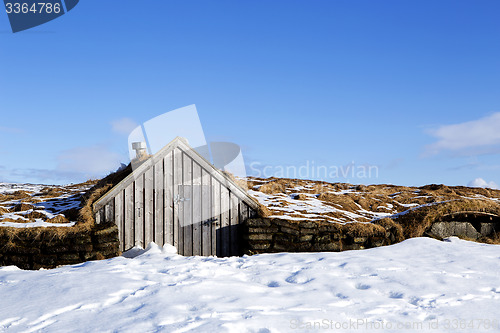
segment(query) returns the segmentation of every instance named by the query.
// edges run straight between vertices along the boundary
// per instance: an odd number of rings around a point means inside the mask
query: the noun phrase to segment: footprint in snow
[[[361,290],[366,290],[371,288],[371,286],[366,284],[359,283],[355,285],[356,289]]]
[[[340,293],[336,293],[338,294],[334,295],[341,299],[346,299],[349,297],[347,296],[346,296]]]
[[[256,332],[259,333],[271,333],[271,332],[270,330],[266,328],[261,328],[263,329],[260,329]]]
[[[297,271],[284,280],[287,282],[293,284],[306,284],[314,280],[300,274],[301,272],[302,271]]]
[[[389,298],[396,299],[402,299],[404,295],[403,293],[399,292],[390,292],[389,297]]]

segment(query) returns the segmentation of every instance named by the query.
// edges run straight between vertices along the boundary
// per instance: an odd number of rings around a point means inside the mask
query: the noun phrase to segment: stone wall
[[[437,238],[444,238],[452,236],[476,240],[480,239],[484,237],[492,237],[495,233],[500,232],[500,223],[474,223],[459,221],[454,221],[440,222],[442,221],[433,223],[429,231],[429,234]]]
[[[0,235],[0,266],[15,265],[22,269],[54,268],[61,265],[75,264],[91,260],[96,260],[114,257],[120,254],[118,236],[118,231],[116,225],[98,225],[88,230],[84,230],[76,232],[67,232],[61,231],[60,235],[52,229],[32,231],[27,228],[12,233],[4,232]]]
[[[307,252],[330,251],[339,251],[369,248],[393,244],[403,240],[402,228],[394,223],[385,219],[379,222],[366,224],[358,223],[339,224],[335,223],[308,221],[294,221],[272,218],[251,218],[246,221],[243,230],[243,237],[245,241],[245,253],[250,254],[280,252]]]

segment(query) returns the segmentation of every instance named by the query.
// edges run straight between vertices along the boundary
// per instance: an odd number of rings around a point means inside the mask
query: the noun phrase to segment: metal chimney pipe
[[[136,158],[139,159],[146,155],[146,151],[147,147],[145,142],[133,142],[132,145],[132,149],[135,150],[136,154]]]

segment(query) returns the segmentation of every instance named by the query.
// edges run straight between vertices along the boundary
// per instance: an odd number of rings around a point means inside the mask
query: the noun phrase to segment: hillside
[[[424,235],[429,227],[435,222],[448,215],[460,212],[472,212],[488,214],[498,217],[500,213],[500,191],[481,188],[473,188],[460,186],[430,185],[419,187],[410,187],[390,185],[355,185],[344,183],[330,183],[319,181],[273,178],[266,179],[256,178],[249,178],[245,180],[251,195],[258,200],[261,205],[265,207],[264,212],[270,218],[284,219],[297,222],[306,221],[326,222],[343,224],[354,223],[360,223],[364,224],[385,219],[390,219],[403,227],[405,238],[418,237]],[[487,242],[498,242],[498,235],[494,234],[487,239],[478,239]]]
[[[81,197],[97,182],[93,181],[89,181],[84,183],[64,186],[48,185],[18,184],[0,183],[0,227],[63,227],[72,226],[76,223],[79,209],[81,208]]]
[[[302,221],[310,221],[345,224],[352,223],[366,224],[384,219],[390,219],[403,227],[405,238],[418,237],[424,235],[432,223],[447,215],[458,212],[482,212],[500,216],[500,190],[458,186],[430,185],[419,187],[410,187],[391,185],[354,185],[346,183],[329,183],[321,181],[275,178],[248,178],[235,180],[243,187],[247,188],[250,195],[254,197],[262,206],[262,214],[270,218],[284,219],[298,223]],[[0,226],[9,227],[62,226],[73,226],[78,218],[78,211],[81,207],[81,199],[97,182],[93,181],[80,184],[63,186],[0,183]],[[488,242],[497,242],[498,238],[496,232],[491,238],[478,240]]]

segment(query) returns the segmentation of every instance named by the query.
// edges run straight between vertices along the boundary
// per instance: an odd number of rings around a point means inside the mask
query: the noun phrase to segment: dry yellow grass
[[[259,189],[259,191],[260,191],[267,194],[280,193],[286,193],[286,184],[281,180],[278,180],[263,184]]]
[[[33,211],[29,213],[24,215],[23,216],[29,219],[33,219],[31,220],[38,219],[46,219],[47,217],[47,215],[39,211]]]
[[[28,198],[32,197],[31,196],[32,192],[26,191],[18,191],[8,194],[3,194],[1,198],[0,198],[2,202],[9,201],[18,200]]]
[[[347,235],[354,237],[370,237],[377,236],[384,237],[386,230],[383,226],[377,224],[371,223],[348,223],[344,225],[344,229]]]
[[[26,223],[31,221],[20,218],[15,219],[11,218],[7,217],[9,218],[4,218],[0,220],[0,222],[5,222],[22,223]]]
[[[33,205],[23,202],[21,202],[21,203],[14,206],[12,210],[13,212],[17,212],[26,211],[33,209],[33,210],[37,208]]]
[[[47,222],[52,223],[68,223],[70,222],[65,216],[60,214],[56,216],[51,219],[47,220]]]
[[[78,224],[88,225],[90,226],[95,224],[95,219],[93,209],[93,204],[100,198],[107,193],[110,189],[116,185],[125,178],[132,172],[132,166],[130,163],[127,167],[119,171],[110,174],[104,178],[100,180],[84,195],[82,202],[82,208],[79,213],[78,220]]]
[[[41,190],[41,192],[36,196],[40,196],[46,198],[51,198],[58,197],[66,193],[71,192],[68,190],[63,188],[53,187],[46,187]]]

